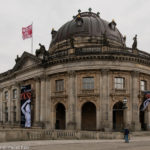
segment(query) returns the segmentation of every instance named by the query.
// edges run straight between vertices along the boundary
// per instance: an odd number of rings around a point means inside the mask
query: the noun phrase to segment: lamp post
[[[128,98],[124,97],[123,102],[123,109],[126,109],[127,108],[126,103],[127,105],[127,99]]]
[[[124,128],[126,128],[127,124],[127,119],[126,121],[127,117],[127,99],[128,98],[124,97],[123,102],[123,108],[121,109],[125,110],[123,112],[123,116],[124,120],[123,118],[124,125]]]

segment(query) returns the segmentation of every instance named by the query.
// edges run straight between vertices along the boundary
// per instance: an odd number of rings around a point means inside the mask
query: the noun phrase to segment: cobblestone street
[[[3,149],[8,150],[14,149],[25,150],[23,149],[30,150],[85,150],[83,149],[88,150],[149,150],[150,148],[150,137],[137,137],[135,138],[130,140],[130,143],[124,143],[124,140],[53,140],[35,141],[26,141],[10,142],[0,143],[0,150]]]

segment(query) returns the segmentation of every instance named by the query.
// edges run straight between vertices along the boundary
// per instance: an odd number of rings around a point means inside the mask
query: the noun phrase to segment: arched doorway
[[[145,117],[145,111],[141,111],[142,105],[140,107],[139,113],[140,111],[139,115],[139,119],[141,124],[141,130],[146,130]]]
[[[123,103],[121,102],[117,102],[113,107],[113,129],[115,130],[119,130],[123,129]]]
[[[89,102],[86,102],[82,107],[82,123],[80,124],[82,124],[81,128],[83,129],[81,130],[96,130],[96,107],[93,103]]]
[[[56,119],[55,128],[58,129],[65,129],[66,117],[66,110],[64,105],[60,103],[59,102],[56,106]]]

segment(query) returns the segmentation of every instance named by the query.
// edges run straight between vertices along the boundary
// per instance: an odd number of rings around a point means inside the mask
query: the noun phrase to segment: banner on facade
[[[21,126],[24,127],[31,127],[31,85],[26,85],[28,86],[22,86],[21,89]]]
[[[150,102],[150,91],[145,91],[144,94],[144,99],[141,107],[141,111],[144,111],[146,109]]]

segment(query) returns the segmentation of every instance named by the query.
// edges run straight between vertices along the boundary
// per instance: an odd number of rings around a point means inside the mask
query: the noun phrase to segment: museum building
[[[93,13],[90,8],[88,12],[82,12],[79,10],[77,15],[73,17],[73,19],[64,24],[58,31],[52,29],[51,33],[52,39],[48,50],[45,49],[44,45],[39,44],[40,48],[36,50],[36,54],[34,55],[27,52],[24,52],[21,57],[17,57],[15,66],[12,69],[0,74],[0,127],[12,127],[21,128],[21,87],[31,85],[31,128],[36,127],[51,129],[76,130],[109,131],[122,130],[125,126],[134,131],[143,130],[150,130],[150,105],[143,111],[140,109],[143,102],[144,92],[150,90],[150,54],[137,49],[137,36],[134,37],[132,48],[125,47],[126,37],[123,36],[117,28],[117,23],[113,20],[109,22],[102,19],[99,13]]]

